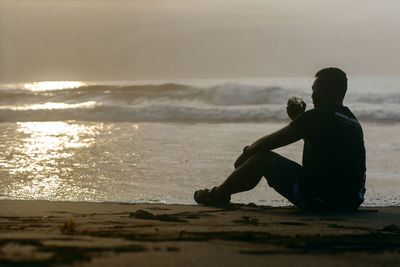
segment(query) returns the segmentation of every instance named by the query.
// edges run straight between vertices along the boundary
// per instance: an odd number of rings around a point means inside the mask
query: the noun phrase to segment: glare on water
[[[92,107],[96,105],[96,101],[88,101],[86,102],[74,104],[48,102],[43,104],[39,104],[31,105],[16,107],[12,107],[9,109],[18,110],[42,110],[63,109],[67,109],[84,108],[88,108]]]
[[[74,152],[78,149],[91,146],[93,144],[95,136],[100,125],[84,125],[71,122],[58,122],[18,122],[16,132],[20,137],[20,143],[15,145],[12,151],[9,151],[9,159],[0,161],[2,168],[7,170],[10,175],[21,177],[10,188],[9,194],[21,197],[31,198],[58,199],[57,195],[63,194],[67,193],[81,195],[86,193],[80,191],[85,190],[74,185],[73,180],[68,180],[72,170],[70,166],[64,162],[74,156]]]
[[[71,88],[75,88],[80,87],[86,85],[86,83],[78,81],[45,81],[41,82],[37,82],[29,83],[24,84],[24,88],[27,89],[34,91],[42,91],[55,90],[59,90]]]

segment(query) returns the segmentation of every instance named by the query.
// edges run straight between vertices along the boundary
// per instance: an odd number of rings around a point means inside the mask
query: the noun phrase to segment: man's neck
[[[333,103],[317,106],[313,106],[316,108],[322,109],[326,109],[333,108],[341,107],[345,106],[343,104],[343,102],[339,102],[341,103]]]

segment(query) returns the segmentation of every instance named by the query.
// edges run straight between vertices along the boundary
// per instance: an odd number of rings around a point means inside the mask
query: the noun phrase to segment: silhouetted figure
[[[292,121],[285,127],[269,135],[262,137],[251,145],[244,148],[242,153],[234,164],[235,169],[232,173],[221,185],[210,190],[207,189],[196,191],[194,195],[196,202],[207,205],[223,205],[229,203],[231,194],[250,190],[256,186],[264,175],[269,185],[299,208],[306,210],[356,210],[364,200],[365,186],[365,152],[362,127],[351,111],[342,104],[347,88],[347,78],[345,73],[337,68],[326,68],[317,72],[312,87],[312,97],[314,108],[305,112],[306,105],[302,100],[290,99],[287,104],[287,112]],[[271,150],[294,143],[300,139],[304,139],[304,144],[302,165],[281,156]]]

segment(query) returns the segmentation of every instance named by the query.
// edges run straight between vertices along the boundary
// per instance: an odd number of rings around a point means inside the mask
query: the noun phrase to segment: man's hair
[[[318,78],[318,84],[325,92],[327,94],[331,97],[333,97],[338,100],[343,100],[347,90],[347,77],[345,72],[338,68],[333,67],[330,67],[319,70],[315,75],[315,77]]]

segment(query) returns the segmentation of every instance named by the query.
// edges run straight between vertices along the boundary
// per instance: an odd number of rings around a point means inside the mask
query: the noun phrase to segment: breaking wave
[[[276,86],[245,85],[237,83],[228,83],[204,87],[172,83],[166,83],[157,85],[83,85],[78,87],[53,90],[31,90],[20,85],[4,86],[0,90],[0,121],[43,121],[66,120],[101,121],[145,121],[198,122],[254,122],[287,120],[285,108],[287,99],[292,95],[303,96],[310,109],[312,105],[310,95],[307,88],[287,88]],[[393,89],[390,93],[371,92],[367,93],[355,92],[348,95],[345,104],[349,106],[359,119],[367,121],[400,121],[400,93]]]

